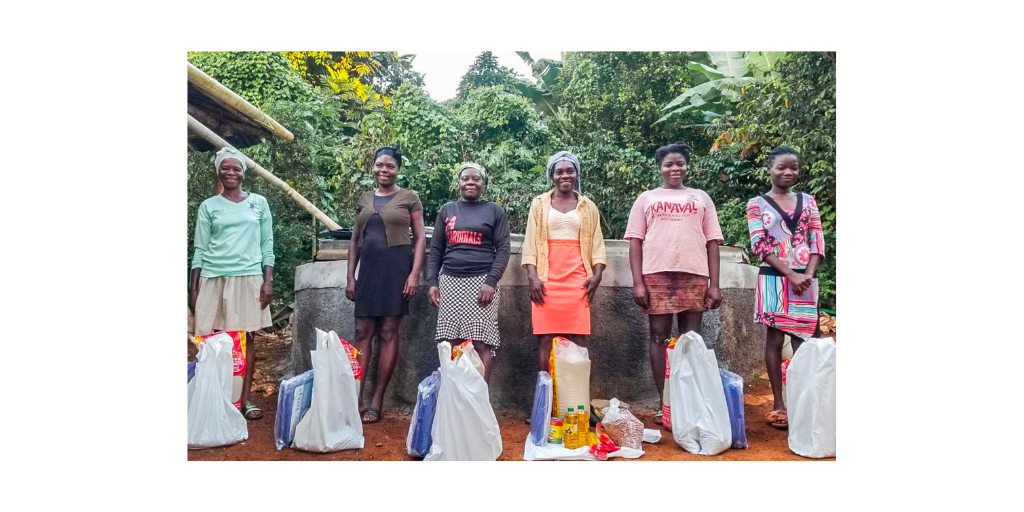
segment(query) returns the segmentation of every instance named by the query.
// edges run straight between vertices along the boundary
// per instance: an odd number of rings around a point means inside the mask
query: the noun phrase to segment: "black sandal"
[[[370,424],[379,422],[382,418],[381,410],[374,408],[366,408],[362,414],[361,421],[365,424]],[[373,417],[373,419],[369,421],[365,420],[367,414],[371,414]]]

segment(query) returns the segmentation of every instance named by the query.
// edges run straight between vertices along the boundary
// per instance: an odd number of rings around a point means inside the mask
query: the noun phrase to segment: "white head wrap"
[[[243,173],[247,170],[246,159],[239,151],[229,147],[224,147],[216,153],[215,168],[215,172],[219,169],[223,160],[228,159],[235,159],[240,163]]]

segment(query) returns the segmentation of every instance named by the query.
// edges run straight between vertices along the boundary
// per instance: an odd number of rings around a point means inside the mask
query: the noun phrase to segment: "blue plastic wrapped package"
[[[432,443],[431,432],[437,405],[438,393],[441,381],[440,372],[435,370],[432,374],[424,379],[418,386],[417,400],[410,423],[410,428],[407,437],[407,453],[412,456],[423,458],[429,453]]]
[[[275,432],[276,446],[278,450],[291,446],[295,433],[296,427],[304,414],[311,406],[313,379],[313,371],[309,370],[295,377],[283,380],[280,385],[275,423]]]
[[[195,372],[196,362],[188,362],[188,375],[187,382],[192,380],[193,376],[194,378]]]
[[[535,396],[531,416],[531,423],[530,442],[537,446],[545,446],[548,442],[548,432],[552,415],[553,387],[553,382],[549,373],[543,371],[538,373],[535,391]]]
[[[720,372],[727,403],[732,433],[732,443],[731,448],[736,449],[747,449],[748,447],[745,431],[744,400],[744,387],[742,377],[725,369],[720,368]]]

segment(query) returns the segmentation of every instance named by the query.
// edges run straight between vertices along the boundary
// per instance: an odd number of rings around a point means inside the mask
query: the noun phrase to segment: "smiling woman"
[[[425,250],[425,240],[422,215],[423,207],[416,192],[399,188],[395,183],[402,166],[402,154],[398,144],[393,147],[380,148],[376,153],[372,171],[378,189],[362,195],[356,206],[356,229],[350,242],[346,296],[355,302],[355,344],[359,352],[358,359],[363,368],[369,368],[372,356],[372,340],[379,332],[381,344],[376,385],[370,407],[363,410],[362,381],[360,385],[359,402],[364,424],[380,421],[384,395],[398,358],[398,332],[402,319],[409,311],[409,301],[416,295],[420,270]],[[411,227],[414,241],[407,235]]]
[[[533,332],[538,338],[538,370],[547,372],[552,339],[556,336],[566,337],[584,347],[591,332],[590,306],[601,280],[606,263],[606,255],[598,208],[592,201],[580,193],[580,164],[578,159],[567,151],[561,151],[550,157],[547,166],[548,177],[554,182],[554,189],[535,197],[531,204],[522,253],[522,265],[526,267],[530,286]]]
[[[479,164],[469,163],[463,165],[457,176],[461,199],[443,205],[438,213],[433,233],[428,270],[429,297],[432,306],[439,308],[435,342],[449,341],[452,345],[470,338],[484,365],[484,378],[488,383],[493,360],[500,343],[497,318],[500,296],[497,284],[504,272],[510,257],[510,232],[508,219],[502,207],[482,198],[486,183],[486,171]]]
[[[268,202],[263,196],[241,190],[246,168],[246,158],[234,149],[226,147],[218,151],[215,162],[215,171],[224,187],[223,193],[206,199],[200,206],[197,217],[194,240],[194,253],[190,278],[190,305],[195,317],[194,334],[203,335],[218,331],[248,331],[247,339],[252,340],[251,332],[272,325],[268,306],[272,298],[274,262],[272,218]],[[250,341],[246,346],[247,366],[241,394],[243,413],[248,420],[262,418],[262,410],[249,402],[249,390],[255,367],[255,344]]]

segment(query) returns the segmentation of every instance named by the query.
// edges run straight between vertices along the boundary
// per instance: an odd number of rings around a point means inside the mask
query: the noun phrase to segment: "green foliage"
[[[564,64],[553,92],[561,96],[561,117],[559,125],[565,139],[577,146],[593,146],[607,143],[622,148],[630,148],[652,157],[655,149],[665,144],[682,140],[697,148],[710,143],[703,129],[692,126],[704,122],[697,114],[676,116],[662,123],[654,124],[663,114],[662,107],[694,84],[694,73],[685,66],[692,59],[690,54],[675,52],[566,52]]]
[[[260,109],[269,101],[296,101],[313,96],[315,88],[303,80],[301,76],[293,71],[285,54],[278,52],[193,52],[188,55],[188,61]]]
[[[472,90],[485,87],[500,86],[511,92],[515,92],[518,79],[515,72],[509,68],[499,65],[497,60],[491,52],[482,52],[475,60],[461,80],[458,89],[456,98],[460,100],[466,98]]]
[[[528,52],[515,52],[531,67],[535,83],[525,79],[520,79],[516,87],[519,93],[532,101],[536,110],[544,115],[557,117],[560,104],[560,98],[550,91],[558,87],[557,83],[563,62],[549,59],[542,59],[535,62]]]
[[[422,88],[411,83],[405,83],[397,91],[391,111],[391,121],[401,143],[403,154],[403,164],[398,184],[417,192],[424,207],[424,218],[426,222],[432,221],[441,205],[455,197],[455,184],[452,178],[453,168],[464,159],[460,149],[464,136],[456,121],[456,115],[446,107],[432,100]]]
[[[524,232],[531,198],[551,188],[543,168],[549,156],[559,150],[572,150],[582,160],[582,190],[599,205],[605,237],[622,238],[631,205],[639,194],[662,183],[652,155],[657,147],[682,140],[694,149],[686,184],[707,191],[715,201],[726,244],[749,247],[745,206],[748,199],[768,189],[764,158],[771,148],[782,143],[799,149],[804,177],[801,186],[819,200],[829,254],[819,272],[824,307],[835,307],[835,54],[792,53],[780,60],[778,53],[723,54],[662,52],[567,52],[564,61],[534,61],[523,51],[519,55],[532,65],[536,82],[528,82],[502,66],[485,51],[463,78],[457,99],[437,103],[422,89],[422,77],[409,66],[413,57],[384,52],[348,52],[358,64],[361,53],[370,53],[381,66],[364,75],[350,65],[361,84],[386,96],[391,105],[360,101],[309,84],[282,53],[267,52],[189,53],[190,61],[274,117],[296,135],[291,143],[273,137],[243,151],[295,188],[343,226],[354,226],[354,204],[360,194],[374,187],[370,170],[375,149],[401,141],[404,158],[398,184],[420,194],[426,223],[432,223],[442,204],[458,197],[455,173],[463,162],[474,161],[488,168],[486,196],[507,211],[513,232]],[[308,214],[267,183],[251,175],[244,187],[267,197],[275,216],[276,308],[292,300],[294,267],[310,260],[313,238],[319,228]],[[212,153],[189,154],[189,238],[199,203],[213,191]],[[685,107],[697,97],[705,104],[729,104],[711,124],[703,112],[719,108],[712,105],[678,113],[656,123],[673,100],[690,91]],[[722,80],[744,77],[742,84]]]
[[[704,80],[697,79],[698,85],[688,89],[665,106],[664,110],[672,110],[657,121],[661,122],[675,115],[699,112],[706,121],[735,113],[740,96],[745,87],[771,77],[771,72],[777,61],[785,56],[785,52],[707,52],[707,59],[714,65],[710,66],[703,62],[689,62],[687,68],[704,76]]]
[[[836,291],[835,270],[836,224],[836,69],[834,52],[800,52],[790,54],[778,63],[774,71],[775,79],[752,86],[745,91],[740,102],[740,114],[734,119],[725,119],[722,124],[729,127],[721,138],[731,141],[729,152],[741,147],[753,156],[759,165],[756,181],[761,183],[760,194],[770,186],[766,170],[767,156],[771,149],[780,145],[790,146],[800,153],[801,183],[795,188],[806,191],[816,198],[820,211],[826,244],[826,256],[817,273],[823,307],[834,308]],[[747,173],[744,179],[755,179],[753,174]]]

